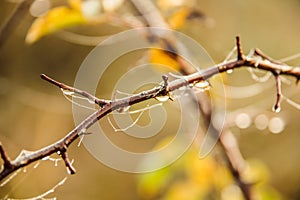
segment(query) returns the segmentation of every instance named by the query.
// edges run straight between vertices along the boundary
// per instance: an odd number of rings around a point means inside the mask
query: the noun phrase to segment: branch
[[[7,154],[3,147],[1,141],[0,144],[0,154],[3,161],[3,164],[4,168],[10,168],[12,167],[10,159]]]
[[[164,84],[128,97],[123,98],[110,101],[108,100],[103,100],[107,103],[84,120],[63,138],[52,144],[39,150],[26,153],[25,155],[21,154],[14,160],[10,161],[5,150],[3,148],[0,144],[0,151],[3,162],[2,170],[0,173],[0,181],[16,170],[58,152],[62,153],[61,155],[64,160],[67,167],[71,173],[75,173],[75,171],[71,166],[66,153],[67,147],[73,143],[79,136],[96,122],[113,111],[131,105],[164,95],[168,95],[168,93],[195,82],[206,80],[217,74],[245,66],[272,72],[278,72],[278,76],[282,74],[288,75],[296,78],[300,78],[300,67],[293,67],[262,61],[257,66],[256,64],[257,58],[253,57],[246,57],[242,60],[233,60],[228,62],[213,66],[200,72],[198,72],[188,75],[183,78],[176,79],[168,83],[166,77],[163,78]],[[64,84],[54,80],[44,75],[40,75],[49,82],[61,88],[62,87],[73,88]]]
[[[85,91],[80,90],[64,84],[54,80],[44,74],[40,74],[41,78],[53,84],[54,85],[58,86],[62,91],[69,91],[87,98],[89,100],[97,104],[101,107],[102,107],[107,104],[111,102],[106,100],[100,99],[92,95]]]
[[[240,37],[238,35],[236,38],[237,55],[237,59],[240,60],[244,60],[244,55],[242,50],[241,45]]]
[[[273,108],[273,109],[275,112],[279,112],[281,108],[280,106],[282,93],[281,92],[281,80],[279,75],[273,75],[275,76],[276,84],[276,89],[277,95],[275,96],[277,96],[275,104]]]
[[[241,189],[246,200],[251,199],[251,194],[249,185],[243,182],[240,175],[244,170],[241,166],[245,166],[245,162],[242,156],[235,138],[230,131],[226,130],[226,126],[222,132],[221,136],[218,141],[221,145],[225,154],[225,159],[228,163],[229,169],[232,175]],[[169,29],[170,28],[158,10],[151,1],[144,1],[142,2],[138,0],[131,0],[132,5],[144,18],[148,26],[160,27]],[[210,102],[207,95],[199,93],[197,99],[195,97],[194,100],[199,106],[201,114],[204,116],[204,123],[207,129],[211,127],[210,131],[216,138],[220,135],[218,130],[214,126],[211,122],[212,114]],[[185,48],[184,44],[177,45],[173,45],[179,42],[175,40],[171,41],[170,38],[163,40],[163,48],[167,49],[170,52],[174,52],[170,57],[176,60],[180,65],[181,72],[186,75],[196,72],[194,68],[186,63],[181,57],[177,56],[176,51],[176,46],[180,46],[181,48]],[[241,46],[240,37],[236,37],[237,54],[237,60],[241,60],[241,61],[245,59]],[[151,18],[147,17],[149,12],[153,13]],[[230,138],[230,140],[226,140],[223,138]],[[188,49],[184,49],[185,51]]]

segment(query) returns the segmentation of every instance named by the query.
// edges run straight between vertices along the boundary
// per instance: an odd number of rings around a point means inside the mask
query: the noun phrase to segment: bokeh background
[[[58,89],[40,79],[39,74],[44,73],[72,86],[79,66],[94,47],[74,44],[62,40],[58,34],[50,34],[35,43],[30,45],[25,43],[25,36],[34,19],[27,13],[19,22],[5,43],[0,49],[0,140],[12,159],[23,149],[35,150],[50,144],[68,133],[74,126],[71,103],[66,100]],[[233,96],[229,100],[228,107],[232,124],[231,130],[237,138],[243,155],[247,159],[253,159],[263,163],[268,179],[269,184],[279,193],[282,199],[300,199],[300,176],[299,167],[300,145],[299,124],[300,110],[284,102],[282,104],[282,111],[278,113],[272,112],[272,106],[276,97],[273,76],[267,82],[259,83],[251,78],[250,73],[244,69],[239,69],[225,77],[229,94]],[[202,21],[187,21],[180,30],[200,43],[207,51],[216,63],[222,62],[234,46],[236,34],[241,36],[243,49],[246,53],[252,48],[257,47],[277,60],[300,52],[300,42],[299,38],[300,28],[300,0],[283,0],[247,1],[229,0],[225,1],[215,0],[206,1],[198,0],[195,5],[210,19],[209,25]],[[75,159],[76,175],[68,176],[63,163],[61,162],[42,161],[38,167],[34,170],[33,165],[29,166],[6,185],[0,188],[0,198],[7,195],[12,198],[26,198],[38,195],[48,190],[65,177],[69,176],[66,182],[63,186],[57,188],[51,196],[60,199],[142,199],[139,191],[140,175],[125,173],[108,168],[92,157],[83,146],[77,147],[75,143],[70,147],[69,156]],[[99,92],[99,97],[108,97],[113,87],[112,83],[119,76],[135,64],[141,54],[134,53],[113,63],[106,75],[107,84]],[[99,25],[87,25],[68,28],[69,30],[90,35],[98,36],[116,33],[126,29],[103,23]],[[264,120],[258,115],[264,116],[270,120],[278,117],[284,125],[284,129],[277,134],[273,134],[267,123],[266,127],[261,130],[257,127],[258,121]],[[295,79],[287,78],[282,87],[284,95],[300,103],[299,87],[295,83]],[[12,11],[16,4],[8,1],[2,0],[0,4],[0,23],[3,24]],[[299,66],[300,58],[287,62],[291,65]],[[53,0],[52,5],[63,5],[65,1]],[[133,145],[122,137],[120,145]],[[248,90],[258,94],[245,98],[237,98],[249,95]],[[246,123],[245,127],[235,123],[238,119]],[[118,142],[118,135],[113,135],[113,140]],[[164,130],[171,130],[171,124]]]

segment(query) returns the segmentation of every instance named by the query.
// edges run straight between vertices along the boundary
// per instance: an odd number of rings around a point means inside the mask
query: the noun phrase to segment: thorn
[[[280,112],[280,108],[281,110],[280,106],[282,93],[281,92],[281,80],[279,75],[277,75],[279,74],[275,75],[276,85],[277,96],[275,104],[273,108],[274,111],[276,112]]]
[[[66,168],[67,168],[70,173],[71,174],[75,174],[76,172],[75,168],[73,167],[68,157],[67,151],[67,147],[63,147],[60,151],[61,152],[61,156],[65,163]]]
[[[10,159],[7,154],[3,147],[1,141],[0,144],[0,153],[4,163],[3,162],[4,168],[4,169],[7,168],[11,168],[12,166]]]
[[[237,55],[238,53],[237,58],[239,60],[244,60],[244,58],[245,60],[244,55],[242,51],[241,45],[240,36],[236,36],[236,41],[237,51]]]

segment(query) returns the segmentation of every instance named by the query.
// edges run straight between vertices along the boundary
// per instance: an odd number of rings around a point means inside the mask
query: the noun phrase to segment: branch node
[[[237,52],[237,59],[240,60],[245,60],[245,57],[242,50],[241,45],[240,36],[236,36],[236,40]]]

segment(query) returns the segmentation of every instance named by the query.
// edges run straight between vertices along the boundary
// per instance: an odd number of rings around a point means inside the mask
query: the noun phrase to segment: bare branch
[[[110,103],[110,101],[103,100],[96,97],[92,95],[85,91],[83,91],[79,89],[74,88],[65,84],[58,82],[52,79],[44,74],[40,74],[41,78],[57,86],[63,90],[65,90],[73,92],[87,98],[89,100],[97,104],[101,107],[103,107],[105,105]]]
[[[282,62],[275,60],[268,56],[264,54],[261,50],[256,48],[254,51],[254,54],[261,57],[262,58],[276,64],[284,64]]]
[[[211,67],[200,72],[198,72],[185,76],[184,79],[180,78],[174,80],[168,83],[166,77],[164,79],[164,84],[142,92],[124,98],[118,99],[112,101],[108,100],[104,100],[105,104],[83,121],[64,137],[56,142],[48,146],[36,151],[28,152],[25,154],[20,155],[14,160],[10,161],[2,146],[1,146],[0,150],[2,158],[6,164],[4,164],[0,173],[0,180],[2,180],[10,174],[18,169],[58,152],[58,151],[62,152],[63,158],[69,170],[75,173],[75,171],[70,165],[66,154],[63,153],[67,148],[71,144],[85,131],[96,122],[108,114],[115,110],[144,101],[161,96],[195,82],[206,80],[217,74],[245,66],[259,69],[272,72],[278,72],[278,75],[283,74],[295,77],[300,79],[300,67],[293,67],[262,61],[256,66],[256,58],[248,58],[248,57],[243,60],[234,60]],[[81,94],[80,90],[74,88],[70,88],[66,85],[48,77],[45,75],[41,75],[42,78],[55,85],[61,88],[64,88],[79,92]]]
[[[276,88],[277,96],[275,104],[273,108],[273,109],[275,112],[279,112],[281,108],[280,106],[282,93],[281,90],[281,80],[279,75],[273,75],[275,76],[276,84]]]
[[[239,60],[243,60],[245,56],[244,55],[242,51],[241,45],[240,38],[238,35],[236,38],[237,53],[237,59]]]
[[[10,158],[8,156],[6,152],[3,147],[2,143],[0,141],[0,154],[2,159],[4,163],[3,164],[4,168],[10,168],[12,167],[11,164]]]
[[[60,150],[60,154],[65,163],[66,167],[68,170],[69,173],[70,171],[70,174],[75,174],[76,171],[72,165],[68,157],[67,150],[67,148],[63,148],[61,152]]]

